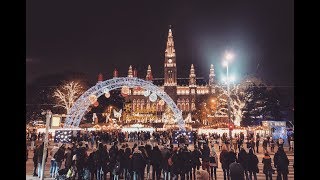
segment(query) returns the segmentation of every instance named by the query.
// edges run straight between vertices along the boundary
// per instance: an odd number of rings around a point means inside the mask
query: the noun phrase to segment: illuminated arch
[[[175,119],[176,119],[180,129],[181,130],[185,131],[185,125],[184,121],[182,117],[182,113],[180,110],[168,94],[167,94],[161,89],[153,84],[152,82],[143,80],[135,77],[119,77],[100,82],[99,82],[84,93],[79,97],[72,107],[69,114],[67,116],[64,126],[66,128],[71,128],[78,127],[81,121],[87,110],[91,104],[88,96],[94,95],[98,98],[102,95],[107,91],[109,91],[120,88],[123,86],[128,86],[129,88],[140,87],[144,89],[148,90],[154,93],[159,97],[164,100],[166,104],[167,104],[174,114]]]

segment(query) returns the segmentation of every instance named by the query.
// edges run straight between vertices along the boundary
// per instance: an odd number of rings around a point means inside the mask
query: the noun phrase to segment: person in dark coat
[[[181,149],[180,153],[179,151],[180,163],[181,163],[180,170],[181,179],[186,179],[184,178],[189,179],[190,177],[190,170],[192,166],[191,163],[191,151],[190,153],[187,147],[188,146],[183,146]]]
[[[244,170],[244,174],[245,174],[247,180],[249,179],[248,174],[248,167],[247,169],[248,165],[247,166],[248,162],[247,158],[248,159],[247,157],[248,155],[247,153],[243,147],[241,147],[240,152],[238,154],[238,162],[240,163]]]
[[[284,151],[282,146],[280,146],[274,156],[274,165],[276,169],[277,167],[277,179],[282,179],[283,177],[283,180],[287,180],[288,178],[287,176],[289,172],[288,168],[289,164],[289,160],[285,152]]]
[[[118,149],[117,142],[113,142],[113,144],[110,149],[109,152],[110,161],[108,169],[110,173],[110,179],[113,179],[113,171],[117,162],[118,153]]]
[[[161,152],[158,147],[157,145],[155,146],[154,146],[152,151],[151,152],[151,164],[153,168],[152,173],[152,179],[158,179],[156,180],[160,179],[161,171],[161,163],[162,157]]]
[[[133,177],[134,179],[139,180],[143,180],[144,178],[144,172],[146,161],[143,154],[142,153],[139,149],[135,149],[132,155],[132,168],[133,176],[135,176],[135,178]]]
[[[170,171],[169,167],[168,160],[171,156],[170,149],[169,151],[168,145],[164,145],[164,147],[161,151],[162,157],[161,163],[162,161],[161,166],[163,170],[164,180],[168,180],[170,175]]]
[[[171,164],[170,169],[171,178],[175,179],[176,178],[177,180],[180,173],[180,171],[181,165],[179,156],[180,156],[178,151],[178,147],[174,147],[170,157],[172,162],[172,166]]]
[[[272,162],[271,163],[271,158],[269,154],[267,153],[265,153],[265,155],[262,160],[263,166],[263,173],[265,174],[266,178],[266,180],[270,180],[268,179],[272,180],[273,169],[271,164]]]
[[[123,144],[119,150],[118,155],[118,159],[120,163],[120,178],[123,179],[124,175],[124,170],[123,166],[125,157],[124,159],[125,147],[125,145]]]
[[[42,143],[37,149],[38,152],[37,153],[38,171],[38,176],[40,179],[42,168],[42,162],[43,154],[44,146],[44,142],[42,142]],[[45,164],[47,162],[48,154],[48,148],[47,151],[45,160]]]
[[[66,152],[64,156],[65,160],[65,169],[70,169],[72,161],[71,148],[69,147],[67,147]]]
[[[78,144],[79,146],[75,153],[76,155],[76,159],[75,163],[77,170],[78,175],[78,179],[82,179],[84,174],[84,169],[86,165],[87,155],[85,145],[80,141]]]
[[[33,176],[38,176],[37,172],[35,171],[37,171],[38,163],[38,152],[39,146],[36,146],[34,149],[34,154],[33,158],[34,168]]]
[[[232,163],[236,161],[237,161],[237,156],[233,149],[230,149],[229,154],[229,162],[228,166]]]
[[[252,151],[254,150],[250,149],[247,158],[248,156],[248,170],[250,175],[250,179],[252,179],[252,173],[254,177],[254,180],[257,180],[257,176],[256,173],[259,173],[258,165],[259,161],[256,155],[252,153],[254,152]]]
[[[95,162],[95,158],[96,148],[93,148],[93,150],[90,154],[87,161],[88,169],[91,175],[91,180],[94,180],[94,175],[96,174],[97,168]],[[96,179],[98,179],[97,177]]]
[[[145,149],[147,154],[148,159],[147,157],[147,165],[146,163],[147,171],[147,178],[149,179],[150,172],[151,162],[151,158],[148,157],[151,157],[152,150],[152,146],[148,143],[145,145]]]
[[[246,179],[244,177],[244,169],[241,164],[235,161],[233,162],[229,165],[230,172],[230,176],[231,180],[242,180]]]
[[[193,176],[195,180],[195,174],[196,170],[199,170],[201,165],[201,163],[200,159],[202,156],[202,155],[197,145],[194,146],[194,150],[192,152],[192,160]]]
[[[125,180],[130,179],[130,173],[132,168],[131,165],[131,155],[132,157],[131,149],[128,147],[126,147],[124,154],[124,158],[122,166],[124,170],[124,178]]]
[[[210,160],[209,156],[210,158],[210,149],[208,145],[207,144],[203,144],[203,148],[201,149],[202,157],[202,168],[203,170],[207,170],[208,172],[209,173],[210,173],[209,160]]]
[[[222,166],[224,176],[224,180],[228,179],[229,180],[229,151],[228,153],[226,145],[223,145],[222,147],[222,151],[221,151],[219,159],[220,159],[220,162]]]

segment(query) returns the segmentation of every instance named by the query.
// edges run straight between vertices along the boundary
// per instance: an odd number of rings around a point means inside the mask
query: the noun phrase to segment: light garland
[[[97,100],[97,96],[93,94],[89,96],[89,100],[91,104],[94,104]]]
[[[153,93],[149,96],[149,100],[152,102],[155,102],[157,99],[157,95],[154,93]]]
[[[150,90],[145,90],[143,93],[144,96],[146,97],[150,95]]]

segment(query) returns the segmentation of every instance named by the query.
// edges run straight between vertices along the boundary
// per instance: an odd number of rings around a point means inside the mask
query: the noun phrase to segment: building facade
[[[216,91],[216,85],[214,67],[211,63],[209,75],[208,76],[208,81],[204,81],[206,79],[197,77],[193,64],[190,65],[190,70],[189,77],[185,78],[178,78],[177,73],[176,52],[175,50],[173,34],[171,29],[169,29],[165,52],[164,53],[164,74],[163,78],[154,78],[152,74],[151,65],[148,66],[145,78],[148,81],[152,81],[156,85],[166,92],[176,103],[178,107],[182,112],[184,117],[188,114],[194,112],[201,101],[201,99],[205,98],[210,95],[215,95]],[[159,113],[156,115],[161,115],[165,108],[165,104],[158,98],[155,102],[151,102],[148,97],[145,96],[145,90],[138,87],[136,88],[130,88],[129,93],[125,98],[132,112],[139,112],[146,113],[150,112],[155,113]],[[128,70],[128,77],[137,77],[137,70],[132,68],[131,64]],[[113,77],[118,77],[118,71],[115,69],[113,73]],[[103,79],[102,75],[100,74],[97,81],[102,81]]]

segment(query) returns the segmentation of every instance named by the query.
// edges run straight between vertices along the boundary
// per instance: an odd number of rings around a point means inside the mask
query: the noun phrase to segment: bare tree
[[[55,107],[61,107],[65,109],[67,114],[69,113],[71,108],[80,95],[84,93],[84,89],[82,85],[78,82],[72,81],[68,81],[70,82],[66,82],[60,86],[54,91],[53,96],[55,98],[57,105],[56,103]]]

